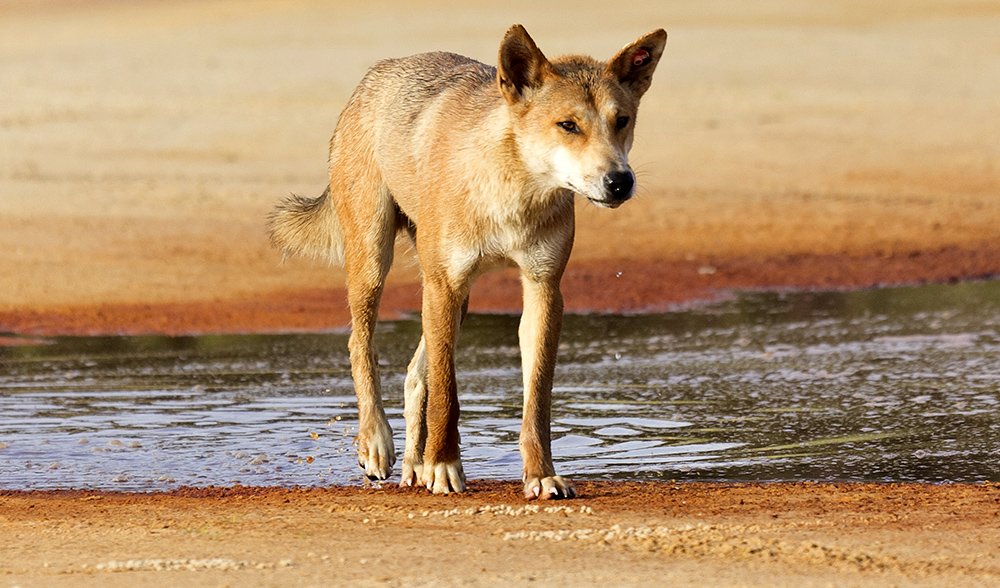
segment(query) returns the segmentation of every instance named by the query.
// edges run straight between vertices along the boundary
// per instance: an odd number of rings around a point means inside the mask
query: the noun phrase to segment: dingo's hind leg
[[[400,485],[405,486],[416,486],[422,484],[422,475],[423,455],[427,432],[426,425],[427,392],[426,383],[427,366],[425,348],[425,341],[422,337],[408,368],[404,386],[404,413],[406,426],[405,443]]]
[[[338,212],[345,231],[345,268],[347,272],[348,299],[351,315],[351,333],[349,343],[350,359],[359,413],[359,427],[357,440],[359,464],[369,479],[382,481],[388,477],[395,462],[392,432],[383,407],[376,349],[374,343],[374,334],[384,282],[393,258],[393,246],[399,220],[399,216],[390,194],[376,177],[365,177],[350,177],[351,193],[338,201]],[[365,179],[371,180],[369,185],[362,185]]]

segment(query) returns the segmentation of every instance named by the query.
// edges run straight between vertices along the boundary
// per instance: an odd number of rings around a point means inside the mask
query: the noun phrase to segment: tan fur
[[[573,195],[578,194],[603,207],[615,208],[633,194],[634,177],[627,163],[639,100],[648,87],[667,38],[661,29],[638,38],[605,64],[581,55],[548,60],[519,24],[504,35],[496,68],[451,53],[429,53],[377,62],[361,81],[341,115],[330,145],[330,179],[326,194],[315,200],[293,197],[280,203],[270,218],[271,241],[287,254],[303,254],[345,264],[353,326],[349,347],[359,410],[359,463],[371,479],[386,479],[396,459],[391,434],[383,409],[373,336],[379,301],[397,233],[406,230],[416,245],[423,277],[422,340],[409,367],[405,385],[406,440],[402,485],[423,485],[438,494],[465,490],[465,479],[459,452],[459,409],[454,362],[458,330],[466,312],[470,287],[476,276],[495,266],[513,264],[521,269],[525,308],[519,329],[524,383],[524,413],[520,442],[526,498],[573,497],[573,485],[555,473],[550,446],[550,398],[563,306],[559,283],[572,248],[574,225]]]
[[[329,188],[322,195],[314,200],[295,195],[291,195],[276,206],[268,219],[268,225],[272,246],[280,250],[286,257],[300,255],[326,261],[333,265],[342,265],[344,261],[342,235],[338,219],[328,202]]]

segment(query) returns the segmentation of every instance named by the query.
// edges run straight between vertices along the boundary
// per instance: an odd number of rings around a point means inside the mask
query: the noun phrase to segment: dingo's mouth
[[[592,203],[600,207],[612,209],[616,208],[623,204],[627,199],[620,200],[604,199],[599,199],[593,198],[588,196],[587,199]]]

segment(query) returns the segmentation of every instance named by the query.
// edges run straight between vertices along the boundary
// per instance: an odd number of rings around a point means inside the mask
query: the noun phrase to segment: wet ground
[[[964,481],[1000,480],[1000,281],[839,293],[743,293],[723,302],[664,315],[566,317],[554,398],[554,453],[561,473],[589,479],[757,480]],[[356,426],[345,333],[254,336],[56,338],[0,350],[0,489],[71,488],[158,490],[184,485],[318,485],[360,483],[352,442]],[[521,398],[515,316],[472,315],[464,326],[458,362],[465,469],[470,478],[517,479],[521,464],[516,450]],[[383,324],[378,337],[389,412],[401,452],[403,372],[420,333],[417,321]]]

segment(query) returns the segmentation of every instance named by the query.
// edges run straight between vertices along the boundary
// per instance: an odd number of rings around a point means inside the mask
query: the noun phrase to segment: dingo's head
[[[632,143],[636,115],[640,99],[650,85],[652,76],[663,52],[667,36],[662,28],[647,34],[625,47],[605,64],[584,56],[561,57],[550,62],[542,53],[522,26],[517,24],[508,30],[500,46],[497,74],[498,85],[510,109],[514,136],[521,157],[530,173],[545,179],[551,188],[565,188],[582,195],[598,205],[614,209],[634,194],[635,178],[627,159]]]

